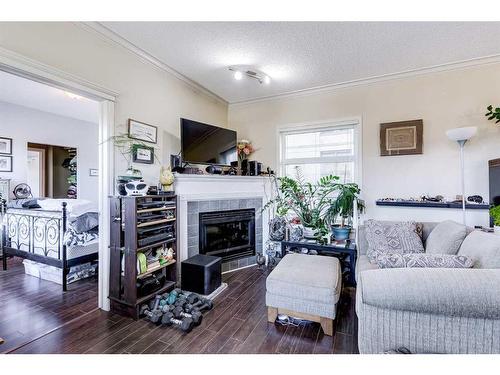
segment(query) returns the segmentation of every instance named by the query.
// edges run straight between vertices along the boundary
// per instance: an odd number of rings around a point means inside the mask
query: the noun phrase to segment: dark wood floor
[[[154,325],[144,320],[136,321],[98,310],[91,313],[15,351],[15,353],[284,353],[357,353],[357,322],[354,312],[354,289],[348,287],[344,290],[333,337],[325,336],[317,323],[309,323],[296,327],[268,323],[265,302],[265,273],[254,267],[224,275],[224,279],[228,283],[228,287],[215,301],[214,309],[205,314],[203,323],[188,334],[183,334],[180,330],[170,327],[162,327]]]
[[[41,336],[97,308],[97,278],[92,278],[69,284],[67,293],[63,293],[60,285],[31,276],[25,274],[21,258],[8,259],[8,271],[3,271],[0,267],[0,336],[5,341],[0,347],[0,353],[8,352]]]

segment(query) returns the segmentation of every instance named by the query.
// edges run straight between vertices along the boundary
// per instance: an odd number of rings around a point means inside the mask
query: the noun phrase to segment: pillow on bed
[[[76,233],[81,233],[88,232],[98,227],[99,223],[99,216],[97,212],[89,212],[74,218],[70,218],[70,224],[73,229]]]
[[[18,199],[12,200],[7,203],[7,208],[13,208],[20,209],[25,208],[29,209],[36,208],[41,208],[39,204],[38,203],[38,199],[36,198],[26,198],[24,199]]]

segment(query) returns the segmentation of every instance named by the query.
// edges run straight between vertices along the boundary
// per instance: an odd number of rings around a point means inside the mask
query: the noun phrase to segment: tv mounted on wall
[[[181,126],[181,149],[183,162],[197,164],[209,164],[227,166],[232,162],[237,160],[237,135],[236,131],[231,130],[191,120],[181,118],[180,122]]]

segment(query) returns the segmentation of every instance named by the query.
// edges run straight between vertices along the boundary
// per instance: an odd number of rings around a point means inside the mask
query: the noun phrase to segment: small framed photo
[[[0,137],[0,154],[6,154],[11,155],[12,153],[12,138]]]
[[[0,172],[12,172],[12,156],[0,155]]]
[[[132,158],[133,156],[133,162],[137,163],[148,164],[153,164],[154,162],[154,149],[155,148],[141,145],[134,145]]]
[[[132,119],[128,119],[128,134],[129,138],[135,139],[147,142],[157,144],[157,139],[158,127],[144,123]]]

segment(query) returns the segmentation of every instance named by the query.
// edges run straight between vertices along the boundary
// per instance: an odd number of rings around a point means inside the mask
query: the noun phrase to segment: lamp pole
[[[466,225],[466,211],[465,188],[464,151],[464,144],[477,133],[477,127],[464,127],[462,128],[457,128],[446,131],[446,134],[449,139],[455,141],[459,144],[460,150],[460,161],[461,179],[462,201],[463,224]]]
[[[466,225],[466,209],[465,190],[465,186],[464,165],[464,146],[467,141],[468,140],[460,140],[456,142],[458,142],[460,147],[460,161],[461,179],[462,201],[462,202],[463,224]]]

